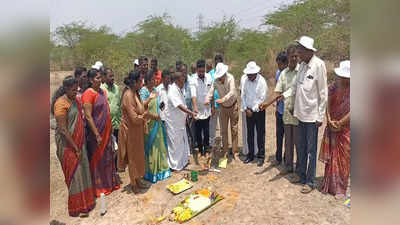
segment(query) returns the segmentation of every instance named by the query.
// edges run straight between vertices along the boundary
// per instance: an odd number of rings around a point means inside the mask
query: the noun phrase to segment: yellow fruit
[[[180,206],[176,207],[173,209],[174,210],[172,211],[176,214],[181,214],[184,210],[184,208]]]

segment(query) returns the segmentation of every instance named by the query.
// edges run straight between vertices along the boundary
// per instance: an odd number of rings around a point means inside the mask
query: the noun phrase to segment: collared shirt
[[[283,100],[279,100],[277,106],[277,108],[276,108],[278,112],[278,113],[282,115],[284,112],[284,105]],[[278,69],[276,72],[275,80],[275,84],[277,84],[278,81],[281,74],[281,71]]]
[[[237,97],[234,76],[227,72],[225,80],[223,84],[218,80],[214,81],[208,93],[207,98],[211,99],[215,90],[216,89],[220,98],[221,101],[222,99],[222,106],[226,107],[230,107],[231,106],[237,101]]]
[[[245,109],[249,108],[254,112],[258,112],[259,110],[259,105],[264,102],[267,97],[268,89],[268,87],[264,77],[259,74],[257,74],[256,79],[252,81],[249,80],[247,76],[244,80],[243,89],[241,95],[242,101],[242,105],[243,105]]]
[[[184,97],[183,92],[174,82],[169,88],[168,93],[168,104],[167,119],[170,123],[174,124],[177,129],[180,129],[185,128],[186,117],[186,113],[181,110],[178,106],[180,105],[184,106],[185,105],[185,101]]]
[[[211,87],[212,83],[211,77],[210,74],[206,73],[205,72],[204,79],[200,79],[197,74],[191,78],[190,87],[192,99],[194,97],[196,97],[197,101],[197,105],[198,113],[197,118],[200,119],[207,119],[211,114],[211,108],[209,105],[207,106],[204,105],[208,93]]]
[[[119,129],[120,121],[122,113],[121,114],[120,103],[120,94],[119,87],[115,84],[113,84],[110,88],[106,83],[102,83],[104,84],[101,84],[101,88],[107,92],[107,97],[110,108],[111,119],[112,123],[113,129]]]
[[[243,74],[240,80],[239,88],[240,92],[240,96],[243,91],[244,83],[244,82],[247,78],[247,75],[245,74]],[[246,108],[245,108],[244,104],[241,104],[241,108],[240,106],[241,112],[244,112]]]
[[[214,99],[215,104],[214,105],[217,110],[219,107],[220,107],[218,103],[215,102],[218,98],[219,99],[218,91],[216,89],[214,92]],[[216,81],[215,80],[214,75],[216,70],[215,68],[213,69],[208,73],[211,75],[212,82]]]
[[[286,91],[290,88],[292,83],[296,78],[298,70],[298,66],[293,70],[289,70],[289,66],[281,72],[277,83],[275,88],[275,92],[278,92],[282,93]],[[284,124],[297,125],[298,125],[298,121],[296,117],[293,116],[288,108],[292,103],[290,102],[293,101],[293,98],[288,98],[284,100],[283,121]]]
[[[323,122],[325,116],[326,106],[328,99],[327,74],[325,64],[321,59],[314,55],[310,60],[308,64],[303,62],[299,66],[299,70],[296,78],[293,82],[290,89],[286,91],[283,95],[285,99],[294,95],[295,101],[291,103],[289,108],[294,110],[294,116],[303,122],[317,122],[315,121]]]
[[[188,109],[192,110],[192,101],[191,97],[192,97],[191,95],[190,84],[192,77],[196,74],[189,75],[188,73],[187,78],[187,79],[185,83],[183,88],[184,90],[184,95],[186,106]]]
[[[159,111],[160,116],[161,120],[165,121],[166,119],[168,107],[168,92],[166,88],[165,88],[163,83],[162,83],[158,86],[157,86],[156,90],[159,96],[160,100],[160,104],[163,103],[164,103],[164,109]]]

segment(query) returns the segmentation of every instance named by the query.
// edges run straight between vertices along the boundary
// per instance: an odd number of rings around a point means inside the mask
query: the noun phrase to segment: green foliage
[[[272,78],[277,68],[274,57],[302,35],[307,35],[315,38],[315,45],[318,50],[318,55],[331,65],[341,60],[348,59],[350,55],[350,0],[303,0],[283,7],[271,14],[266,15],[263,25],[269,26],[269,30],[264,32],[240,28],[234,17],[225,18],[220,22],[207,26],[197,33],[191,34],[188,30],[171,23],[171,18],[166,14],[159,16],[151,16],[136,25],[134,30],[122,36],[118,36],[112,33],[109,27],[103,26],[98,28],[89,26],[82,22],[75,22],[58,27],[52,34],[50,42],[50,63],[53,69],[71,70],[78,65],[90,67],[96,61],[101,60],[106,67],[111,67],[117,76],[117,81],[121,81],[123,76],[133,69],[132,61],[141,55],[145,55],[150,59],[157,56],[160,70],[175,65],[175,60],[181,60],[189,65],[201,58],[208,59],[213,59],[216,53],[224,54],[224,60],[230,67],[230,71],[237,79],[242,75],[242,71],[249,60],[255,60],[262,68],[263,74],[268,78]]]
[[[224,55],[227,53],[229,46],[236,37],[238,32],[238,25],[235,19],[232,16],[229,20],[224,17],[222,22],[209,26],[203,29],[197,36],[198,43],[202,58],[213,58],[216,53],[220,53]]]
[[[350,0],[307,0],[305,1],[297,1],[296,4],[285,6],[275,13],[265,16],[265,25],[272,26],[273,30],[280,41],[279,47],[283,47],[289,43],[303,35],[309,36],[315,38],[315,46],[319,50],[318,54],[322,57],[329,60],[336,60],[349,57],[350,39]]]

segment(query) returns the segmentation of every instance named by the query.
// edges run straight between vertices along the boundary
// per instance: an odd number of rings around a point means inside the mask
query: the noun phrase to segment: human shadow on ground
[[[127,194],[133,194],[131,193],[138,194],[143,194],[149,191],[152,185],[150,184],[151,185],[147,188],[140,188],[136,189],[139,191],[135,192],[134,192],[131,184],[128,184],[124,186],[121,192],[125,192]]]

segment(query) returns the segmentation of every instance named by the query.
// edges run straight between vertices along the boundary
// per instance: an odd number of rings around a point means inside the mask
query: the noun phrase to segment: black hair
[[[158,61],[156,57],[153,57],[151,60],[151,62],[155,62],[153,61],[157,62],[158,65]]]
[[[222,54],[216,54],[214,60],[214,61],[223,62],[223,58]]]
[[[134,70],[136,71],[131,71],[128,75],[129,83],[130,85],[128,86],[132,86],[134,83],[135,82],[140,82],[140,71],[138,70]]]
[[[177,61],[176,62],[176,71],[180,71],[182,64],[183,66],[183,61],[179,60]]]
[[[88,70],[84,67],[76,67],[74,72],[74,76],[75,78],[79,78],[82,74],[82,73],[87,71]]]
[[[183,61],[179,60],[177,62],[176,60],[176,65],[177,67],[183,64]]]
[[[282,63],[286,64],[288,63],[287,54],[285,51],[281,51],[283,52],[280,52],[276,58],[276,63],[282,62]]]
[[[109,71],[112,72],[112,69],[110,68],[104,68],[101,72],[100,70],[101,75],[106,76]]]
[[[67,90],[73,86],[73,85],[78,84],[78,81],[74,76],[70,75],[66,77],[65,77],[62,84],[54,93],[52,97],[51,106],[51,112],[54,116],[54,105],[57,99],[65,94]]]
[[[205,60],[203,59],[199,59],[201,60],[198,60],[196,64],[196,68],[205,68]]]
[[[290,44],[292,45],[289,45],[286,51],[287,55],[291,54],[295,52],[296,52],[296,51],[298,47],[298,46],[294,44]]]
[[[182,72],[183,68],[183,67],[187,69],[188,69],[186,64],[181,64],[179,68],[180,69],[176,71]]]
[[[183,77],[183,73],[179,71],[175,72],[174,74],[172,74],[171,78],[172,82],[174,82],[180,78],[182,75]]]
[[[136,82],[140,82],[140,71],[138,70],[133,70],[129,72],[128,76],[124,78],[124,83],[126,86],[123,90],[121,94],[120,102],[122,102],[122,99],[125,93],[128,89],[133,87]]]
[[[89,79],[91,78],[95,78],[97,76],[98,70],[93,68],[92,69],[88,71],[87,76],[89,82],[86,88],[86,89],[91,87],[92,85]]]
[[[163,79],[169,77],[170,77],[170,71],[168,69],[164,69],[162,72],[162,77]]]
[[[130,81],[128,76],[126,77],[125,77],[123,82],[126,86],[130,86]]]
[[[145,56],[140,56],[138,60],[139,61],[139,65],[142,63],[140,62],[147,61],[148,61],[148,58]]]
[[[154,76],[154,72],[152,71],[150,71],[145,75],[144,80],[144,81],[146,85],[152,80],[153,80]]]

